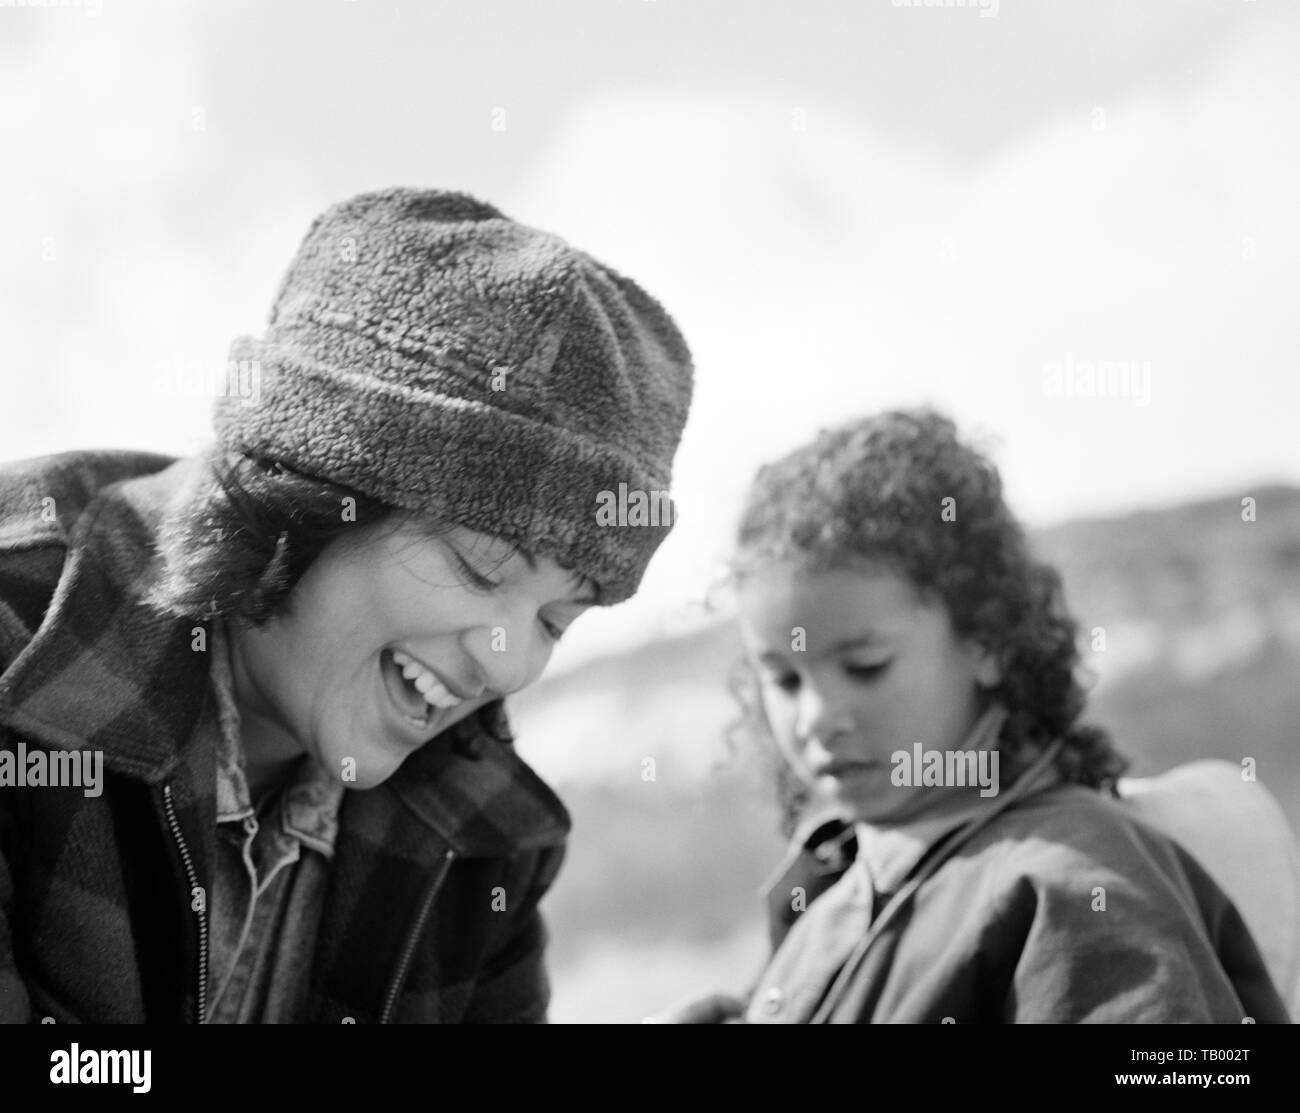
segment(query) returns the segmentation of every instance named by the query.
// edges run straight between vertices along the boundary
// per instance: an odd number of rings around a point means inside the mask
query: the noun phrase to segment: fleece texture
[[[490,533],[592,578],[607,604],[630,597],[676,515],[668,494],[672,461],[689,409],[694,374],[686,341],[662,307],[634,283],[553,235],[514,222],[492,206],[460,193],[397,188],[361,195],[331,208],[315,221],[284,278],[263,338],[238,337],[230,355],[258,376],[255,397],[222,397],[216,405],[215,426],[221,445],[349,486],[400,508]],[[659,507],[655,515],[607,513],[614,501]]]

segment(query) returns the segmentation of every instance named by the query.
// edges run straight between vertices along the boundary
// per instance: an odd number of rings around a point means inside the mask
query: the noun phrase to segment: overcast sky
[[[86,447],[140,447],[186,454],[208,439],[206,383],[237,333],[261,331],[280,276],[314,214],[358,191],[398,184],[465,189],[584,248],[640,281],[676,315],[697,355],[697,394],[674,480],[682,515],[636,601],[578,625],[557,664],[608,644],[685,623],[723,553],[744,488],[756,465],[833,421],[889,405],[935,403],[995,448],[1014,505],[1030,524],[1240,491],[1269,480],[1300,482],[1296,309],[1300,301],[1300,9],[1277,2],[1000,2],[996,15],[872,2],[624,0],[151,4],[109,1],[51,10],[0,6],[0,458]],[[1130,365],[1116,397],[1067,396],[1098,362]]]

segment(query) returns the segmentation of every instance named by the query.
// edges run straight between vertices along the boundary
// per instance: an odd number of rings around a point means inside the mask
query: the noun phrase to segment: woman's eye
[[[458,551],[455,555],[463,578],[467,580],[476,589],[482,591],[491,591],[500,586],[497,582],[486,577],[475,570]]]
[[[549,638],[553,641],[559,641],[565,632],[565,629],[557,626],[552,622],[544,618],[538,619]]]
[[[856,679],[867,680],[877,678],[889,667],[890,661],[881,662],[861,663],[846,663],[845,670],[848,675]]]

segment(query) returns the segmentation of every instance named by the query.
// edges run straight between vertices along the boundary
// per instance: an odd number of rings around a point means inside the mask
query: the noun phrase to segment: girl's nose
[[[796,723],[796,737],[802,747],[814,740],[826,749],[833,738],[851,732],[854,728],[854,717],[851,710],[842,702],[828,697],[817,688],[806,684],[800,691]]]

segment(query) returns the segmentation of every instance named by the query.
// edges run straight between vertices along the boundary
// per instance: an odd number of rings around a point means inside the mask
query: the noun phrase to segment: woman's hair
[[[1064,741],[1054,762],[1066,781],[1109,791],[1128,764],[1102,728],[1078,723],[1087,696],[1077,674],[1076,624],[1065,608],[1060,574],[1031,556],[1025,534],[1005,504],[998,470],[984,455],[960,441],[952,420],[925,409],[887,412],[822,432],[814,441],[758,472],[740,523],[732,573],[735,580],[770,562],[792,560],[812,571],[878,565],[906,577],[923,596],[943,602],[956,635],[992,650],[1001,668],[1001,683],[983,694],[985,702],[999,700],[1009,712],[998,741],[1005,784],[1013,783],[1052,740]],[[742,660],[732,674],[731,687],[742,709],[741,732],[771,741],[750,668]],[[788,834],[807,800],[805,788],[780,761],[776,772]]]
[[[359,527],[386,524],[395,528],[413,520],[433,536],[442,527],[345,486],[293,471],[281,462],[214,450],[204,456],[198,482],[171,511],[160,529],[161,574],[147,601],[166,614],[200,622],[219,620],[258,626],[290,612],[295,585],[328,545],[354,538]],[[472,756],[473,720],[498,741],[512,741],[500,701],[494,701],[469,718],[453,740],[459,751]]]
[[[289,611],[294,586],[329,544],[355,535],[358,527],[396,521],[403,512],[339,484],[298,473],[275,461],[215,451],[207,456],[197,485],[166,519],[161,532],[162,575],[150,601],[169,614],[201,621],[224,619],[258,626]]]

